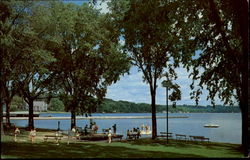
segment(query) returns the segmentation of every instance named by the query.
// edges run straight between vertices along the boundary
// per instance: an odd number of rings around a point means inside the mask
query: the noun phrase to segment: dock
[[[150,119],[153,117],[149,116],[94,116],[90,117],[80,116],[76,116],[77,121],[78,120],[83,119]],[[71,117],[34,117],[34,120],[65,120],[69,119],[70,121]],[[28,117],[10,117],[11,120],[28,120]],[[188,118],[188,116],[170,116],[167,118]],[[160,119],[166,119],[166,116],[158,116],[155,118]]]

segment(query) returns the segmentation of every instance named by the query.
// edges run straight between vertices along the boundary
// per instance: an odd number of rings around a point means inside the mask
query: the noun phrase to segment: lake
[[[204,136],[210,138],[210,141],[217,142],[223,142],[228,143],[241,144],[241,113],[169,113],[169,116],[188,116],[188,118],[171,118],[168,120],[169,124],[169,132],[172,132],[174,134],[180,134],[200,136]],[[115,123],[117,127],[117,133],[122,134],[126,137],[126,130],[139,127],[139,129],[142,124],[146,125],[150,125],[150,128],[152,128],[152,119],[93,119],[94,123],[95,121],[99,127],[98,132],[102,132],[102,128],[111,128]],[[60,130],[70,130],[70,120],[34,120],[34,124],[36,128],[58,129],[58,121],[60,121]],[[91,117],[98,116],[151,116],[151,113],[94,113]],[[166,119],[161,118],[157,120],[157,133],[166,132]],[[40,117],[44,116],[61,117],[70,117],[70,113],[41,113]],[[76,121],[76,125],[84,128],[87,123],[89,125],[90,120],[85,119],[81,119]],[[18,126],[27,126],[29,120],[10,120]],[[203,128],[204,125],[210,123],[219,125],[219,128]],[[157,113],[157,116],[166,116],[166,113]],[[151,135],[143,135],[143,137],[151,137]]]

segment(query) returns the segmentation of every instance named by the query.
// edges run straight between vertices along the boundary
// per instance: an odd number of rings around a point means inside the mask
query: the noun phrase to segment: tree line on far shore
[[[151,111],[151,105],[146,103],[137,103],[126,101],[117,101],[110,99],[105,98],[103,102],[98,106],[97,107],[95,112],[100,113],[150,113]],[[205,106],[199,105],[198,106],[194,105],[185,105],[187,104],[173,106],[175,105],[170,104],[168,110],[171,113],[239,113],[240,111],[239,107],[237,106],[231,106],[215,105],[214,107],[210,105]],[[65,111],[65,107],[62,101],[58,98],[52,98],[49,103],[48,109],[48,113],[50,111],[59,111],[63,112]],[[11,111],[21,111],[25,110],[23,106],[23,102],[20,97],[16,96],[15,96],[11,105]],[[166,112],[166,105],[157,105],[157,110],[155,111],[162,113]]]

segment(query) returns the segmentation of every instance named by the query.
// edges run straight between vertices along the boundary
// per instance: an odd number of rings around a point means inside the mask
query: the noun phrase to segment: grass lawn
[[[233,144],[217,143],[200,143],[180,142],[172,141],[168,144],[166,144],[166,140],[161,140],[141,139],[134,141],[124,141],[120,142],[116,141],[110,144],[105,141],[91,142],[83,141],[71,141],[69,145],[67,143],[67,138],[63,139],[59,145],[51,140],[47,142],[43,142],[43,135],[48,133],[38,132],[37,140],[33,144],[27,139],[28,132],[21,132],[24,133],[18,136],[18,141],[16,142],[13,141],[13,136],[7,135],[1,136],[1,158],[152,158],[192,158],[190,157],[199,158],[207,158],[211,157],[226,158],[243,158],[243,154],[239,149],[240,145]]]

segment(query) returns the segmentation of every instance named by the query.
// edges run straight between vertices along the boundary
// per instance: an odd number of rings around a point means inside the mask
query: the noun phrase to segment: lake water
[[[169,132],[172,132],[174,134],[180,134],[200,136],[204,136],[210,138],[210,141],[217,142],[224,142],[228,143],[241,144],[241,113],[169,113],[169,116],[188,116],[188,118],[171,118],[168,120],[169,124]],[[101,132],[103,128],[112,128],[113,124],[117,124],[117,133],[122,134],[126,137],[126,130],[139,127],[139,129],[142,124],[146,125],[150,125],[150,128],[152,128],[152,122],[151,118],[149,119],[93,119],[94,123],[95,121],[99,127],[98,132]],[[41,128],[58,129],[58,121],[60,121],[60,130],[70,130],[70,120],[34,120],[34,124],[36,128]],[[95,113],[91,115],[94,116],[151,116],[151,113]],[[166,132],[166,119],[157,119],[157,133]],[[47,116],[51,115],[53,117],[70,117],[70,113],[41,113],[40,116]],[[27,126],[29,120],[11,120],[11,122],[19,126]],[[86,123],[89,125],[90,120],[85,119],[81,120],[77,120],[76,125],[80,127],[85,127]],[[204,125],[209,123],[216,124],[220,126],[219,128],[203,128]],[[166,113],[157,113],[157,116],[166,116]],[[152,135],[147,135],[149,138]],[[145,137],[146,135],[142,135]]]

